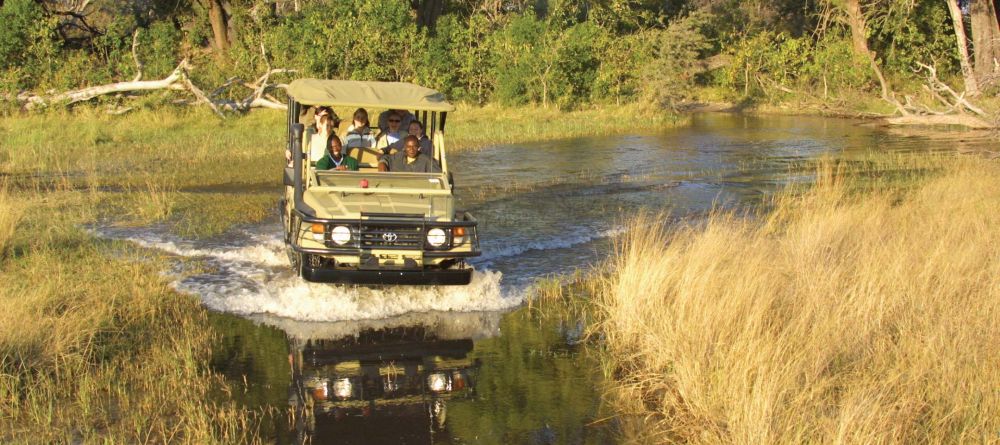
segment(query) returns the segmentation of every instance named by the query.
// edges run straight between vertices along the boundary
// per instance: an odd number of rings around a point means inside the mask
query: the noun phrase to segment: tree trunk
[[[214,41],[216,49],[223,51],[227,50],[229,46],[228,30],[227,19],[222,0],[208,0],[209,6],[209,21],[213,31]]]
[[[443,11],[444,4],[443,0],[422,0],[416,2],[417,16],[417,21],[420,26],[433,29],[438,19]]]
[[[970,60],[968,52],[967,41],[962,13],[957,0],[946,0],[953,23],[959,52],[962,73],[964,81],[965,93],[970,96],[977,96],[979,92],[978,84]]]
[[[1000,83],[1000,47],[1000,26],[993,0],[971,0],[969,10],[970,10],[973,41],[975,72],[977,79],[984,84],[995,84]]]
[[[899,113],[905,116],[910,113],[895,97],[877,62],[876,56],[868,47],[866,33],[866,20],[861,9],[860,0],[844,0],[843,7],[847,17],[848,25],[851,30],[852,44],[855,52],[860,55],[869,60],[871,69],[875,73],[880,85],[882,99],[894,106]]]

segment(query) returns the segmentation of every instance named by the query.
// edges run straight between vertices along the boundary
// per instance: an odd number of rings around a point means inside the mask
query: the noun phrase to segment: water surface
[[[863,161],[874,153],[907,153],[973,151],[990,147],[990,141],[928,133],[894,133],[857,120],[709,114],[695,116],[689,126],[634,135],[584,138],[505,146],[453,154],[449,159],[459,191],[459,206],[478,217],[484,255],[473,262],[478,270],[470,287],[417,287],[369,288],[304,283],[289,272],[276,220],[241,228],[212,240],[184,240],[157,229],[101,229],[105,236],[127,239],[181,258],[174,271],[177,289],[199,295],[213,313],[212,323],[224,335],[211,364],[231,380],[241,403],[282,413],[264,426],[264,433],[279,443],[613,443],[614,421],[601,404],[599,364],[581,343],[583,324],[572,318],[543,316],[521,307],[526,291],[536,279],[596,264],[607,255],[624,219],[642,209],[666,212],[670,219],[701,215],[715,208],[756,207],[764,197],[790,183],[812,180],[810,162],[822,157]]]

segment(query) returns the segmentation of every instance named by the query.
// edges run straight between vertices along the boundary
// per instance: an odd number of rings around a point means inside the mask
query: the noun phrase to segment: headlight
[[[449,391],[451,387],[446,374],[442,373],[434,373],[428,376],[428,385],[429,389],[433,392],[438,392]]]
[[[335,396],[342,399],[346,399],[351,397],[352,393],[352,385],[349,378],[343,378],[337,380],[333,382],[333,392]]]
[[[348,227],[344,226],[337,226],[333,228],[331,234],[331,238],[335,243],[339,245],[343,245],[350,241],[351,237],[351,231]]]
[[[324,242],[324,237],[325,227],[323,224],[315,223],[312,224],[310,229],[312,233],[313,239],[319,242]]]
[[[427,240],[430,245],[434,247],[439,247],[443,245],[447,240],[447,236],[444,230],[439,228],[434,228],[429,230],[427,234]]]

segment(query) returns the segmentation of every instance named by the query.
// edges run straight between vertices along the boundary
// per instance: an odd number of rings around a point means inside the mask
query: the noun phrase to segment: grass
[[[920,180],[885,183],[883,187],[857,187],[856,179],[844,180],[836,168],[822,168],[816,188],[779,195],[768,214],[753,219],[719,213],[697,224],[666,230],[648,230],[660,222],[655,215],[641,215],[632,221],[605,273],[591,280],[599,322],[593,327],[605,343],[605,368],[615,384],[612,396],[620,410],[638,422],[628,422],[631,440],[660,443],[978,443],[1000,442],[1000,324],[1000,189],[1000,165],[989,160],[936,160],[934,172]]]
[[[678,125],[687,119],[671,112],[653,110],[648,107],[634,105],[606,106],[563,113],[556,108],[543,108],[536,106],[529,106],[512,108],[495,106],[475,107],[464,105],[449,116],[448,147],[463,150],[502,144],[512,144],[534,141],[608,135],[626,133],[647,133]]]
[[[165,261],[124,246],[96,241],[78,226],[93,219],[97,213],[96,199],[77,191],[47,190],[44,196],[26,206],[22,222],[9,240],[9,255],[0,265],[0,373],[0,443],[119,443],[186,442],[190,443],[253,442],[260,415],[247,412],[226,401],[213,401],[208,394],[226,387],[224,381],[209,371],[206,363],[214,337],[198,297],[176,294],[158,273],[166,267]],[[0,203],[0,215],[9,213],[10,201]]]
[[[18,199],[11,195],[5,181],[0,184],[0,217],[0,258],[4,258],[8,246],[12,240],[15,231],[23,215],[23,206]]]

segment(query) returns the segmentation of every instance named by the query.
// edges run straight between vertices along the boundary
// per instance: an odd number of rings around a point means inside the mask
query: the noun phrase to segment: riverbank
[[[635,217],[603,273],[578,285],[594,296],[592,307],[599,321],[592,327],[594,336],[604,339],[604,368],[613,382],[612,397],[629,435],[642,442],[671,443],[931,442],[936,443],[987,442],[995,439],[1000,423],[994,413],[1000,411],[1000,369],[992,361],[1000,352],[1000,331],[995,322],[1000,313],[1000,237],[993,228],[1000,224],[1000,167],[993,160],[920,159],[906,169],[925,172],[889,182],[878,170],[845,181],[836,167],[821,170],[817,187],[779,195],[771,212],[751,220],[722,213],[693,225],[649,231],[663,224],[653,215]]]

